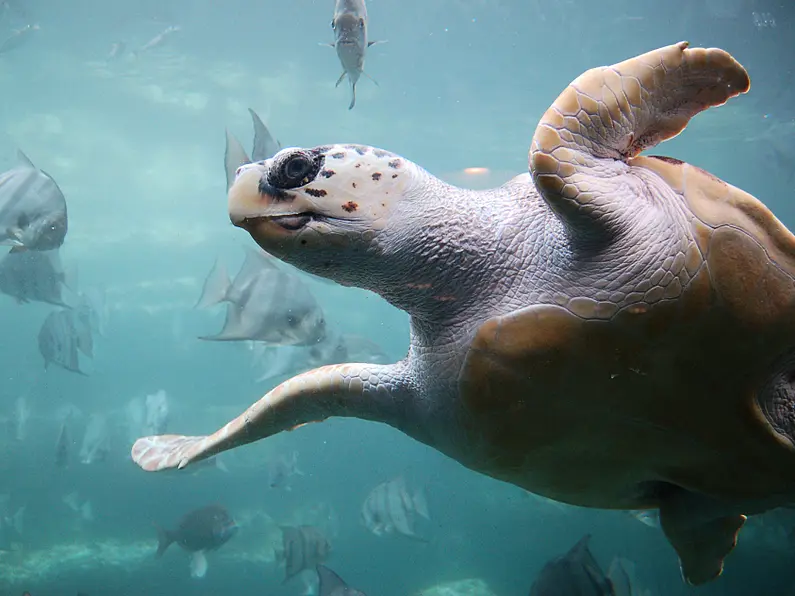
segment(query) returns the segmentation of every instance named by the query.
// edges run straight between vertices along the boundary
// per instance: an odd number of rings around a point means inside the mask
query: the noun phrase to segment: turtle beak
[[[317,208],[306,198],[295,192],[275,188],[267,182],[268,167],[267,162],[245,164],[238,170],[235,181],[229,189],[228,198],[228,210],[232,224],[245,230],[264,248],[269,241],[283,238],[306,227],[312,220]]]
[[[228,207],[230,219],[234,226],[246,228],[246,221],[267,217],[268,207],[273,201],[259,191],[260,182],[267,173],[267,168],[261,164],[248,164],[241,167],[234,182],[228,192]]]

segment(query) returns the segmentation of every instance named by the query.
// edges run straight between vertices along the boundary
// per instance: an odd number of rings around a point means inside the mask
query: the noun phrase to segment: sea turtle
[[[131,456],[145,471],[180,468],[217,453],[335,415],[385,422],[477,471],[556,500],[590,508],[659,509],[661,527],[678,554],[684,579],[696,585],[718,577],[746,517],[795,500],[795,238],[759,200],[698,168],[672,158],[640,156],[640,152],[680,133],[694,115],[750,89],[746,70],[723,49],[690,48],[683,41],[610,66],[589,70],[573,81],[544,114],[533,136],[528,172],[491,191],[471,191],[449,186],[402,157],[372,147],[347,145],[284,149],[268,160],[241,166],[229,194],[230,218],[268,252],[307,271],[376,292],[410,314],[411,340],[407,358],[393,365],[349,364],[323,367],[285,381],[216,433],[206,437],[163,436],[139,439]]]

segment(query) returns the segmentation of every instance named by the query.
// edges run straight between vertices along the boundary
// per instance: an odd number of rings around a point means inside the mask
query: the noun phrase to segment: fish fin
[[[215,467],[220,471],[224,472],[225,473],[229,473],[229,470],[227,466],[222,462],[224,461],[219,460],[217,456],[214,459],[215,463]]]
[[[373,46],[375,45],[388,43],[388,40],[377,40],[373,41],[369,41],[367,45],[368,48]]]
[[[632,585],[628,572],[622,560],[618,558],[614,558],[609,568],[607,576],[612,586],[613,590],[614,596],[633,596]]]
[[[162,528],[156,524],[154,524],[157,532],[158,544],[156,555],[156,558],[160,558],[170,545],[174,542],[174,538],[170,532]]]
[[[430,520],[430,517],[428,508],[427,499],[424,491],[422,488],[418,488],[414,493],[412,500],[413,507],[416,512],[421,516],[427,520]]]
[[[367,73],[364,71],[362,71],[362,73],[378,87],[380,87],[380,85],[377,80],[376,80]]]
[[[208,562],[203,550],[200,550],[193,553],[191,557],[190,568],[191,577],[200,579],[205,577],[208,567]]]
[[[699,516],[699,509],[706,514],[700,497],[691,493],[683,493],[662,502],[660,509],[660,524],[666,537],[679,556],[681,573],[685,581],[691,585],[703,584],[722,575],[725,557],[736,547],[738,533],[747,519],[745,515],[733,514]]]
[[[63,285],[65,286],[73,292],[77,293],[78,281],[78,269],[76,263],[73,263],[68,266],[64,268],[61,275]]]
[[[35,169],[37,169],[33,163],[21,149],[18,149],[17,156],[18,162],[22,165]]]
[[[335,84],[335,88],[339,86],[340,84],[344,79],[347,73],[346,71],[343,71],[341,75],[339,77]]]
[[[10,253],[16,253],[25,252],[28,250],[25,246],[19,245],[14,245],[9,252]]]
[[[251,163],[251,160],[240,142],[226,129],[226,143],[224,160],[227,185],[227,190],[231,187],[235,179],[237,169],[244,164]]]
[[[327,46],[332,48],[336,48],[336,45],[332,43],[328,42],[319,42],[318,45],[323,46]]]
[[[203,286],[202,293],[194,308],[206,308],[217,304],[225,300],[231,281],[224,265],[217,259]]]
[[[345,581],[333,571],[327,567],[319,563],[316,567],[319,581],[319,592],[320,596],[324,596],[337,593],[344,594],[348,587]]]

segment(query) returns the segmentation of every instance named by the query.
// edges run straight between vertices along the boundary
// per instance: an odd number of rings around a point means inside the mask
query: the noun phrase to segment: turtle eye
[[[290,189],[302,186],[312,181],[320,170],[322,158],[307,151],[298,150],[281,157],[272,167],[268,175],[268,183],[278,189]]]
[[[331,27],[332,29],[336,29],[336,24],[334,20],[332,20],[331,23]]]
[[[363,18],[360,18],[359,23],[359,28],[364,30],[365,22]]]

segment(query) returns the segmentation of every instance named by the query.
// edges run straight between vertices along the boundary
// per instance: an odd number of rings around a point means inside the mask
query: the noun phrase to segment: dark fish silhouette
[[[197,307],[208,307],[223,301],[228,303],[226,319],[223,329],[217,335],[199,337],[204,340],[227,341],[256,340],[275,345],[312,345],[325,337],[326,328],[323,312],[312,293],[296,274],[287,271],[276,265],[273,258],[260,250],[247,248],[246,258],[239,272],[231,283],[224,267],[217,263],[206,280]]]
[[[316,567],[319,579],[319,596],[367,596],[362,592],[352,588],[333,571],[327,567],[319,564]]]
[[[303,525],[296,527],[281,527],[283,535],[283,549],[279,556],[283,560],[285,568],[285,582],[305,570],[310,570],[314,569],[328,558],[331,548],[329,543],[325,536],[316,527]]]
[[[0,261],[0,292],[12,297],[20,303],[35,301],[47,303],[59,306],[68,306],[63,299],[62,292],[63,286],[68,284],[57,251],[23,251],[7,253]]]
[[[236,534],[238,527],[236,523],[225,508],[219,505],[210,505],[188,513],[181,519],[176,529],[172,530],[165,530],[157,526],[158,536],[158,547],[156,556],[160,557],[172,543],[176,542],[181,547],[192,554],[191,569],[191,576],[200,578],[205,576],[208,564],[204,552],[217,550]]]
[[[540,572],[530,591],[530,596],[632,596],[626,572],[619,566],[614,566],[611,572],[616,574],[617,582],[606,576],[589,550],[590,535],[586,535],[565,554],[549,561]]]
[[[249,157],[239,140],[227,130],[226,135],[225,162],[225,170],[228,190],[234,181],[237,168],[245,164],[265,160],[276,154],[282,147],[280,142],[274,139],[270,132],[255,111],[249,108],[254,130],[254,137],[251,157]]]
[[[59,248],[63,243],[68,227],[67,211],[65,198],[59,187],[49,175],[35,167],[23,153],[18,151],[18,165],[0,175],[0,244],[13,246],[12,250],[51,250]]]

